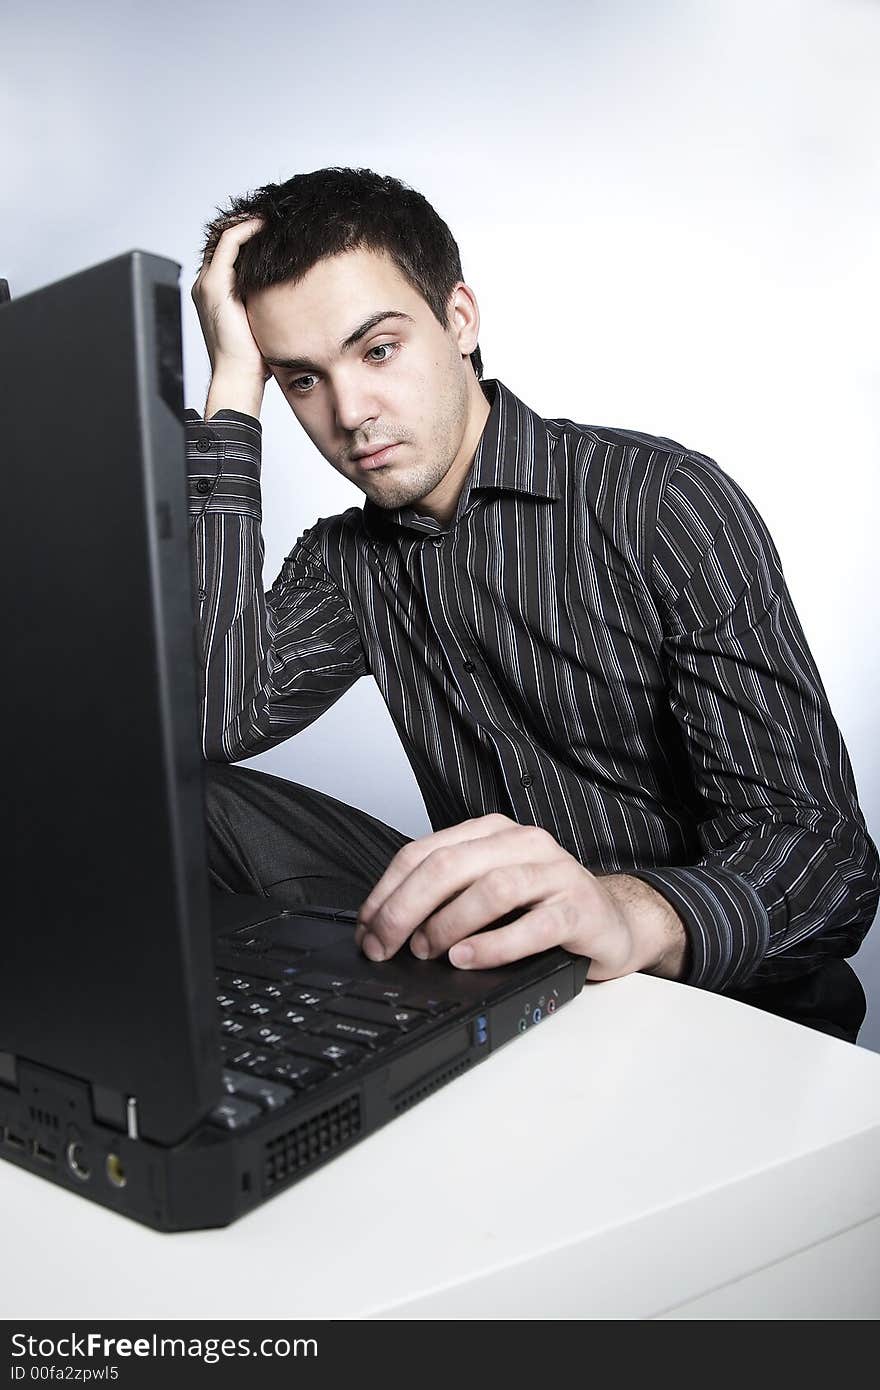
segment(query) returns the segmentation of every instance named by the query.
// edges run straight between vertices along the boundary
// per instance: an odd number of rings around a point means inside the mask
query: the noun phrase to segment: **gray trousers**
[[[330,906],[357,910],[398,850],[410,839],[377,819],[313,789],[252,769],[208,762],[205,767],[210,882],[221,891],[270,897],[289,906]]]

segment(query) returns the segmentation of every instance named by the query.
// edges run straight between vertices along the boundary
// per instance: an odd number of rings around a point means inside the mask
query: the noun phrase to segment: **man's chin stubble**
[[[394,510],[414,505],[432,492],[441,479],[422,481],[412,480],[407,481],[390,478],[384,480],[372,479],[367,483],[358,484],[369,499],[377,506],[386,510]]]

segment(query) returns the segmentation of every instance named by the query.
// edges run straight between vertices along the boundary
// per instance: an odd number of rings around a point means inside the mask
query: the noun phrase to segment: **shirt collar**
[[[498,379],[481,381],[481,386],[491,408],[457,505],[456,521],[467,511],[472,495],[478,491],[520,492],[540,498],[556,500],[560,496],[545,422]],[[438,531],[443,529],[438,523],[409,507],[391,510],[380,508],[367,499],[363,507],[365,523],[373,533],[387,533],[388,522],[422,531]]]
[[[492,406],[478,446],[468,481],[471,493],[479,488],[522,492],[538,497],[556,500],[559,495],[553,462],[550,452],[545,422],[498,379],[481,383]]]

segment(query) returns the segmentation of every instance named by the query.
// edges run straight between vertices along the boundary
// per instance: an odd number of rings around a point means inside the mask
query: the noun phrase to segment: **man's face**
[[[473,454],[484,417],[474,434],[474,374],[465,354],[474,349],[479,320],[474,299],[463,285],[451,295],[451,326],[444,330],[426,303],[387,256],[361,249],[320,260],[299,283],[279,285],[250,295],[247,310],[252,333],[298,421],[324,457],[381,508],[398,508],[425,499],[429,504],[458,491]]]

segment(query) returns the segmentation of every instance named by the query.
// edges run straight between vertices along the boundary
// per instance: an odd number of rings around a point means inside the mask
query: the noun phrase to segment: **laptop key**
[[[278,1053],[272,1053],[250,1046],[243,1046],[239,1044],[237,1048],[229,1052],[225,1059],[228,1065],[237,1070],[258,1070],[262,1065],[275,1061],[278,1057]]]
[[[328,992],[312,989],[299,988],[299,980],[297,985],[288,991],[287,1000],[290,1004],[299,1004],[307,1007],[314,1008],[320,1005],[326,1000],[332,997]]]
[[[225,1016],[220,1023],[220,1029],[222,1033],[228,1037],[237,1037],[245,1033],[245,1026],[241,1021],[230,1016]]]
[[[459,1006],[459,1001],[437,998],[415,993],[403,995],[400,999],[401,1006],[408,1009],[423,1010],[436,1017]]]
[[[230,1069],[224,1069],[222,1076],[223,1085],[228,1092],[254,1102],[266,1111],[282,1107],[293,1095],[293,1090],[288,1086],[265,1079],[251,1073],[243,1073]]]
[[[351,980],[347,986],[346,994],[363,999],[380,1002],[395,1003],[400,1000],[404,992],[404,986],[389,986],[373,980]]]
[[[351,982],[348,978],[317,971],[302,971],[297,978],[297,984],[310,988],[326,991],[333,994],[343,993]]]
[[[260,1019],[267,1018],[272,1012],[274,1006],[271,1002],[257,998],[251,998],[236,1004],[234,1012],[240,1016]]]
[[[395,1026],[403,1031],[410,1031],[414,1028],[430,1021],[430,1016],[425,1012],[401,1009],[388,1002],[382,1003],[345,996],[331,1001],[324,1005],[324,1012],[374,1023],[387,1027]]]
[[[218,993],[216,997],[217,1003],[221,1009],[232,1009],[241,1002],[239,997],[234,996],[223,993]]]
[[[328,1014],[340,1014],[349,1018],[354,1018],[390,1027],[392,1017],[390,1001],[381,1002],[361,999],[351,996],[346,996],[329,1001],[324,1007],[324,1012]]]
[[[313,1012],[300,1006],[286,1006],[275,1011],[270,1018],[272,1022],[287,1027],[307,1026],[309,1019],[314,1017]]]
[[[337,1018],[332,1020],[328,1019],[312,1027],[309,1031],[314,1034],[352,1042],[377,1050],[392,1041],[399,1035],[396,1030],[390,1027],[383,1027],[355,1019]]]
[[[274,1001],[281,1001],[286,995],[290,986],[273,982],[266,982],[265,984],[261,983],[254,989],[254,993],[262,999],[266,999]]]
[[[427,995],[409,992],[406,986],[398,985],[386,985],[373,980],[354,980],[347,986],[346,995],[368,1000],[396,1004],[404,1008],[425,1012],[435,1017],[451,1009],[458,1007],[458,1002]]]
[[[305,1058],[281,1057],[277,1056],[254,1068],[257,1074],[294,1086],[300,1090],[309,1088],[333,1073],[329,1067]]]
[[[239,974],[223,971],[219,971],[217,975],[218,986],[225,991],[241,995],[248,995],[253,991],[255,986],[258,982],[254,981],[247,977]]]
[[[393,1008],[391,1012],[396,1026],[406,1032],[410,1032],[419,1027],[431,1021],[431,1016],[419,1010],[406,1008]]]
[[[228,1131],[236,1131],[245,1128],[263,1113],[259,1106],[250,1101],[244,1100],[234,1096],[229,1096],[210,1112],[208,1118],[209,1122]]]
[[[363,1047],[355,1046],[350,1043],[343,1043],[310,1036],[303,1033],[291,1034],[284,1045],[284,1052],[322,1062],[338,1070],[356,1063],[363,1059],[368,1053]]]
[[[266,1047],[277,1047],[282,1045],[295,1034],[292,1029],[278,1028],[272,1025],[264,1024],[248,1030],[246,1034],[247,1038]]]
[[[251,979],[247,974],[229,974],[224,970],[221,974],[222,985],[226,990],[230,990],[236,994],[251,994],[260,981]]]

